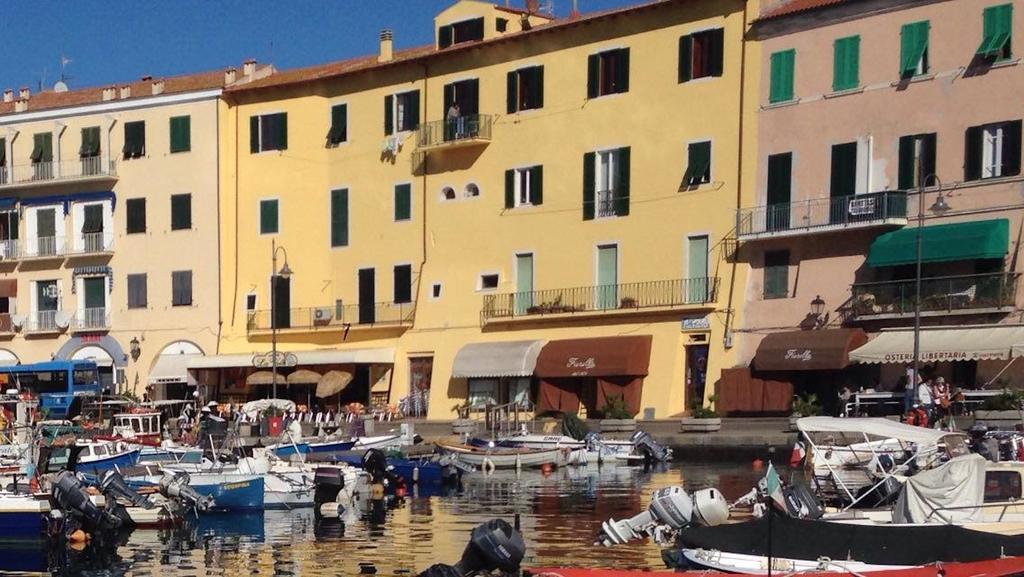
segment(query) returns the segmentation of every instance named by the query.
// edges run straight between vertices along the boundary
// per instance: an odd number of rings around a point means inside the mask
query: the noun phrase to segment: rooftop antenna
[[[66,74],[66,69],[69,64],[73,62],[73,60],[62,53],[60,60],[60,81],[66,81],[72,78]]]
[[[47,69],[48,68],[44,67],[41,72],[40,76],[38,80],[38,92],[42,92],[45,82],[47,74]]]

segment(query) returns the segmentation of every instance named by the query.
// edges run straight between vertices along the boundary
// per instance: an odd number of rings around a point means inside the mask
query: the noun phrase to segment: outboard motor
[[[149,509],[153,508],[153,503],[145,496],[141,495],[134,489],[127,485],[120,473],[114,470],[108,470],[101,475],[98,487],[107,499],[111,500],[119,498],[129,502],[134,506]]]
[[[392,485],[396,483],[398,478],[389,468],[386,455],[380,449],[369,449],[364,454],[362,458],[362,469],[368,473],[373,483],[380,483],[386,486]]]
[[[692,497],[681,487],[675,486],[657,490],[653,493],[651,503],[645,511],[629,519],[621,520],[610,519],[603,523],[595,544],[610,546],[614,544],[622,544],[650,536],[660,543],[668,541],[671,534],[691,526],[714,526],[725,522],[729,515],[729,506],[723,495],[715,489],[705,489],[695,492]]]
[[[333,502],[336,500],[338,495],[345,487],[344,473],[340,467],[334,466],[323,466],[316,469],[314,475],[314,506],[318,512],[322,503]]]
[[[649,433],[639,430],[634,432],[630,439],[633,444],[633,449],[636,454],[642,455],[647,462],[664,462],[670,459],[672,454],[671,449],[659,443],[653,439]]]
[[[469,543],[464,551],[460,560],[456,565],[434,564],[416,577],[470,577],[499,570],[503,573],[512,573],[518,570],[526,551],[525,544],[522,535],[507,522],[500,519],[493,519],[473,529]]]
[[[79,479],[71,471],[63,471],[58,474],[53,483],[52,496],[62,510],[80,519],[83,527],[90,532],[100,529],[118,528],[121,524],[120,519],[101,510],[89,497]]]
[[[200,511],[205,511],[215,505],[213,497],[201,495],[189,485],[190,479],[188,474],[182,471],[173,474],[165,472],[159,483],[159,492],[169,499],[179,501],[183,507],[196,509]]]

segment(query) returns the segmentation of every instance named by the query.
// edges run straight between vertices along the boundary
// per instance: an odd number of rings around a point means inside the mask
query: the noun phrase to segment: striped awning
[[[546,342],[541,340],[516,341],[481,343],[471,343],[462,347],[455,356],[452,373],[452,378],[523,377],[533,375],[538,355]]]

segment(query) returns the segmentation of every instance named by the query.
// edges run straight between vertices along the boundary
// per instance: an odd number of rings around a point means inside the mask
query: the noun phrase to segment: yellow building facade
[[[743,270],[731,261],[735,216],[744,177],[740,135],[753,130],[742,83],[759,62],[742,40],[749,16],[741,1],[690,2],[666,1],[558,20],[473,0],[460,1],[434,18],[435,45],[395,52],[390,31],[382,32],[377,55],[286,72],[225,90],[220,125],[221,354],[190,366],[199,380],[222,396],[252,397],[267,381],[253,378],[253,357],[270,350],[274,325],[285,375],[346,371],[355,379],[333,402],[419,400],[405,411],[450,419],[459,405],[531,400],[539,410],[573,410],[581,404],[591,414],[601,413],[619,392],[631,412],[668,418],[711,394],[721,369],[735,365],[730,336],[741,304],[731,287],[744,285]],[[288,385],[292,397],[313,399],[314,379],[307,374]],[[290,277],[271,281],[287,261]]]

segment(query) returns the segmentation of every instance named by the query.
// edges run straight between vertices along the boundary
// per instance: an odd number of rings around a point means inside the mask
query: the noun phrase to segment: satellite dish
[[[54,92],[59,93],[67,92],[69,88],[67,84],[63,81],[57,81],[54,86]]]

